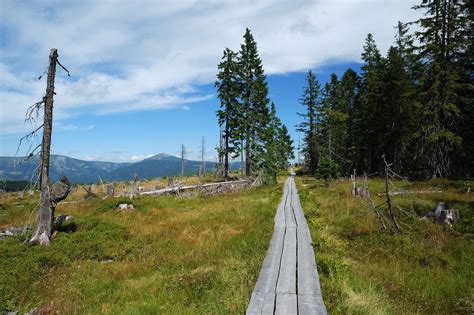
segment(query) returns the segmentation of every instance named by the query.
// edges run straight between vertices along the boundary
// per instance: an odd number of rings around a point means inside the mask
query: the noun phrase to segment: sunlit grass
[[[25,311],[38,306],[47,306],[60,313],[84,313],[88,314],[107,313],[145,314],[156,313],[241,313],[245,311],[272,234],[274,213],[281,195],[281,186],[259,188],[223,195],[188,198],[184,199],[172,196],[133,198],[135,211],[114,212],[112,207],[119,199],[94,199],[72,204],[60,204],[55,211],[72,215],[75,232],[59,232],[50,247],[29,246],[14,238],[0,241],[0,310],[7,309]],[[35,202],[35,198],[26,197],[20,201],[15,193],[1,200],[4,215],[0,219],[0,226],[20,225],[26,221]],[[26,206],[17,208],[18,203]]]
[[[350,195],[351,182],[347,180],[332,181],[327,187],[324,182],[307,177],[297,178],[297,183],[303,207],[312,232],[324,298],[330,313],[343,314],[443,314],[452,313],[469,314],[473,313],[474,273],[474,242],[473,238],[474,194],[465,193],[466,187],[464,182],[440,180],[431,182],[404,183],[400,182],[395,184],[401,189],[443,190],[441,193],[394,196],[394,202],[402,207],[418,214],[422,214],[432,209],[438,201],[449,202],[453,208],[459,209],[462,221],[452,228],[433,223],[425,219],[402,219],[407,224],[402,226],[403,232],[399,234],[383,231],[376,217],[362,198],[355,198]],[[369,187],[377,205],[386,197],[376,195],[384,190],[384,180],[369,180]]]

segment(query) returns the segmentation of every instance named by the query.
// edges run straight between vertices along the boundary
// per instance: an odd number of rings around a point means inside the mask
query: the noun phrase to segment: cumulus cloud
[[[398,20],[409,21],[416,19],[418,13],[409,8],[418,1],[406,0],[272,1],[268,0],[250,1],[226,1],[220,2],[191,0],[169,1],[66,1],[24,2],[4,0],[0,5],[0,27],[2,34],[0,62],[0,133],[23,132],[23,117],[26,107],[42,97],[45,83],[36,79],[46,68],[50,47],[58,47],[61,62],[71,71],[72,77],[68,79],[58,67],[55,119],[63,119],[84,113],[107,114],[116,112],[173,108],[187,109],[186,103],[198,102],[215,96],[200,92],[199,85],[215,81],[216,67],[225,46],[238,51],[246,27],[250,27],[257,41],[266,72],[276,74],[299,71],[337,61],[358,61],[365,36],[369,32],[373,33],[381,50],[385,51],[393,41],[394,27]]]

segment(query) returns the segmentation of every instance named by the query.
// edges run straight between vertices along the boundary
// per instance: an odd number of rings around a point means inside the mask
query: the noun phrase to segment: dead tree
[[[98,197],[97,194],[95,194],[92,190],[92,185],[91,188],[87,188],[87,187],[81,185],[81,186],[86,192],[86,196],[84,196],[84,200],[90,199],[92,198],[96,198]]]
[[[383,154],[382,157],[385,167],[385,185],[386,201],[390,217],[392,221],[393,225],[396,229],[398,231],[400,231],[400,227],[395,216],[392,206],[391,195],[389,188],[390,177],[394,174],[395,174],[390,168],[392,164],[388,164],[385,157],[385,154]]]
[[[205,176],[205,137],[202,137],[201,152],[200,151],[201,159],[201,163],[199,173],[199,177],[204,176]]]
[[[185,156],[186,154],[185,147],[182,143],[181,154],[181,176],[184,176],[185,169],[186,163]]]
[[[41,107],[44,106],[44,120],[43,125],[36,129],[33,133],[37,132],[42,126],[43,132],[41,147],[41,155],[39,179],[40,195],[39,218],[38,226],[29,242],[34,244],[47,245],[50,243],[53,231],[54,215],[54,206],[52,200],[51,189],[49,185],[49,169],[52,127],[53,117],[54,89],[56,66],[58,64],[67,71],[59,62],[57,49],[53,48],[50,53],[46,92],[43,100],[30,107],[27,112],[27,120],[35,110],[38,113]],[[66,194],[59,199],[63,199],[68,196]],[[29,154],[32,156],[35,150]]]

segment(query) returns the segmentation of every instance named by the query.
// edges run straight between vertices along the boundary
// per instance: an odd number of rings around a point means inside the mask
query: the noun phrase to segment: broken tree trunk
[[[86,192],[86,197],[85,195],[84,200],[90,199],[92,198],[96,198],[98,197],[97,194],[95,194],[92,190],[92,185],[89,189],[86,187],[81,185],[81,186]]]
[[[48,183],[49,177],[49,166],[52,128],[53,110],[54,84],[57,60],[58,56],[57,49],[52,48],[50,53],[46,92],[44,104],[44,119],[43,134],[41,148],[40,179],[40,196],[39,219],[38,225],[35,232],[30,240],[30,243],[36,243],[42,245],[49,245],[53,231],[54,209],[51,203],[50,194]]]
[[[238,180],[236,181],[228,181],[224,182],[210,183],[199,185],[177,186],[171,187],[150,191],[141,192],[140,195],[159,195],[167,193],[171,193],[174,192],[174,193],[185,190],[194,189],[200,189],[215,186],[231,185],[238,184],[250,184],[248,180]]]

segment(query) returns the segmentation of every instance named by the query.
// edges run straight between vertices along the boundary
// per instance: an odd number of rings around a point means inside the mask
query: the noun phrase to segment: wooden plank
[[[290,177],[286,180],[282,199],[275,215],[275,227],[271,242],[260,273],[259,278],[255,287],[246,314],[328,314],[322,298],[314,251],[312,244],[311,235],[299,199],[293,177]]]
[[[298,268],[297,272],[298,286],[298,293],[308,295],[321,295],[321,291],[319,277],[317,272],[317,268],[315,260],[314,253],[312,246],[308,243],[298,241]]]
[[[286,230],[281,261],[281,265],[276,290],[277,293],[296,293],[296,261],[297,239],[296,228],[288,228],[287,226]]]
[[[297,304],[298,299],[296,294],[292,293],[277,293],[276,297],[275,314],[280,314],[284,315],[297,314],[298,312],[298,308]]]
[[[259,292],[254,294],[253,292],[252,297],[246,312],[247,315],[273,314],[275,307],[275,301],[276,293],[269,293]]]
[[[294,186],[290,180],[289,185],[289,193],[286,204],[285,205],[285,217],[286,227],[293,228],[297,227],[295,215],[292,208],[292,196],[294,193]]]
[[[316,296],[308,295],[298,295],[298,314],[303,315],[326,315],[327,311],[322,299],[321,295]]]
[[[275,229],[270,246],[266,256],[255,287],[253,292],[275,293],[280,267],[283,247],[283,241],[285,233],[285,229]]]
[[[284,209],[287,201],[289,190],[289,179],[286,179],[283,191],[283,196],[279,204],[275,217],[275,226],[278,227],[284,227],[285,225],[285,218]]]

